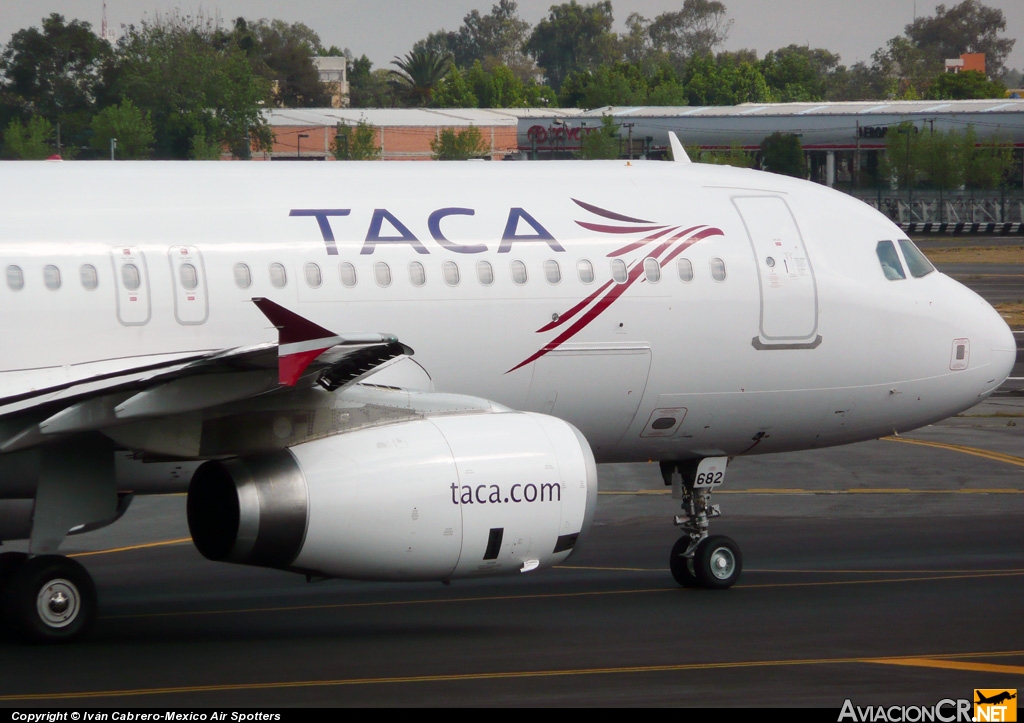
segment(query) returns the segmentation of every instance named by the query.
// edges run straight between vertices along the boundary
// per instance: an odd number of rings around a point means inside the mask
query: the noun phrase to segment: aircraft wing
[[[113,371],[0,398],[0,452],[6,453],[37,446],[62,435],[136,427],[142,422],[225,409],[262,396],[286,397],[305,393],[316,385],[333,392],[355,384],[390,361],[414,353],[393,335],[377,333],[335,334],[267,299],[257,298],[252,300],[279,331],[279,342],[207,352],[159,360],[145,359]],[[268,405],[278,408],[289,403],[283,400]]]

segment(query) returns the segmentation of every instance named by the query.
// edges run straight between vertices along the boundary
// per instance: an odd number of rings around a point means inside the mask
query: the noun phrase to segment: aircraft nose
[[[993,371],[993,389],[1002,384],[1011,373],[1016,362],[1017,352],[1017,345],[1015,337],[1007,322],[990,306],[983,302],[986,309],[984,324],[979,326],[980,338],[985,349],[990,351]]]

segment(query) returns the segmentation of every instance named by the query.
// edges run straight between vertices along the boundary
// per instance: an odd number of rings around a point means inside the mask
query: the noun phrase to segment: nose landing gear
[[[690,588],[721,589],[729,588],[739,579],[742,569],[742,555],[738,546],[730,537],[708,534],[709,520],[721,515],[720,507],[709,503],[711,491],[723,482],[728,458],[720,457],[677,462],[661,462],[661,472],[666,485],[672,485],[674,499],[680,500],[683,514],[674,517],[674,522],[681,530],[683,534],[673,547],[670,556],[670,569],[674,578],[679,585]]]

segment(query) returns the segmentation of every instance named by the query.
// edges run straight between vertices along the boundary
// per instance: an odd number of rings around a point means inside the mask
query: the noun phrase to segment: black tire
[[[699,583],[693,571],[693,562],[692,558],[686,558],[684,555],[691,541],[689,537],[684,535],[677,540],[672,549],[670,556],[670,569],[675,580],[679,585],[685,588],[694,588],[699,587]]]
[[[73,560],[57,555],[44,555],[27,559],[14,571],[2,593],[4,616],[15,635],[26,642],[45,643],[69,642],[85,635],[94,621],[97,607],[95,586],[91,577],[82,565]]]
[[[0,554],[0,595],[7,581],[17,568],[21,566],[28,557],[27,553],[19,552],[6,552]]]
[[[701,542],[696,549],[693,560],[694,570],[697,580],[702,587],[709,589],[726,589],[738,582],[742,569],[742,557],[739,547],[731,538],[724,536],[710,536]]]

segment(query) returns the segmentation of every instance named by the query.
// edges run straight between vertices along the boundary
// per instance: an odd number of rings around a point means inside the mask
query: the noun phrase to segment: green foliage
[[[681,10],[674,12],[667,12],[658,16],[652,21],[647,30],[653,48],[655,52],[664,54],[675,68],[680,69],[687,59],[698,56],[709,55],[726,40],[733,21],[727,18],[725,5],[715,0],[685,0]]]
[[[614,62],[618,55],[617,38],[611,30],[613,22],[613,12],[611,0],[601,0],[591,5],[581,6],[574,0],[570,2],[551,6],[548,17],[538,22],[524,47],[543,69],[548,83],[557,91],[572,72],[596,68],[603,63]]]
[[[0,57],[0,105],[4,107],[0,114],[9,118],[16,117],[25,119],[38,114],[53,124],[60,123],[63,143],[73,149],[85,144],[88,137],[89,120],[105,91],[104,72],[112,58],[110,45],[96,36],[88,23],[76,20],[66,22],[63,16],[55,13],[43,19],[42,30],[34,28],[23,29],[13,34]]]
[[[231,41],[248,56],[256,73],[275,85],[274,102],[281,107],[322,107],[330,105],[330,96],[319,79],[319,74],[313,60],[320,48],[320,40],[317,33],[302,23],[289,24],[283,21],[262,19],[254,22],[237,17],[231,36]]]
[[[736,61],[732,56],[723,55],[716,59],[709,55],[694,57],[687,63],[683,79],[689,105],[734,105],[747,102],[772,102],[772,96],[764,77],[758,68],[746,61]]]
[[[395,58],[392,62],[399,70],[391,70],[391,80],[398,94],[406,98],[411,104],[421,106],[429,105],[435,90],[451,69],[452,55],[415,48],[403,58]]]
[[[949,8],[941,4],[937,6],[935,15],[919,17],[905,27],[905,35],[923,54],[936,74],[941,69],[945,58],[958,58],[963,53],[984,53],[986,57],[986,72],[996,78],[1002,74],[1005,60],[1015,44],[1015,40],[999,36],[1006,28],[1006,21],[1002,10],[987,7],[977,0],[965,0]]]
[[[702,149],[698,147],[692,147],[686,149],[688,155],[693,162],[717,165],[723,165],[742,168],[752,168],[754,164],[753,154],[743,149],[739,142],[734,142],[729,149]]]
[[[488,148],[484,141],[478,128],[470,126],[461,131],[457,131],[451,128],[442,129],[436,139],[432,140],[430,144],[434,159],[443,161],[456,160],[466,160],[488,155]]]
[[[120,68],[117,86],[121,94],[148,113],[155,130],[154,157],[172,159],[220,157],[220,148],[229,147],[238,156],[247,156],[247,139],[257,148],[268,148],[272,141],[270,129],[259,110],[263,102],[270,100],[270,87],[266,79],[255,73],[245,52],[234,43],[226,42],[220,29],[210,20],[176,16],[130,27],[117,46]]]
[[[51,123],[41,116],[34,116],[25,124],[16,119],[11,121],[4,131],[3,138],[5,155],[9,158],[23,160],[43,160],[54,154],[52,143],[54,129]]]
[[[981,99],[990,98],[1002,98],[1006,96],[1006,87],[1000,81],[990,81],[981,73],[977,71],[964,71],[957,73],[941,73],[932,83],[924,96],[929,99],[942,100]]]
[[[452,63],[447,74],[438,85],[433,95],[433,106],[443,108],[463,108],[480,107],[480,101],[474,93],[468,78],[469,72],[462,72]]]
[[[765,138],[760,145],[761,163],[763,170],[775,173],[801,178],[807,178],[807,164],[799,138],[791,134],[784,134],[776,132]]]
[[[91,126],[93,134],[89,144],[101,155],[109,152],[111,138],[117,138],[116,159],[139,160],[149,158],[154,140],[153,127],[146,112],[140,110],[129,100],[125,98],[119,106],[109,106],[101,111],[92,119]],[[219,146],[217,152],[219,158]]]
[[[587,160],[614,159],[620,157],[619,136],[619,126],[610,115],[602,115],[602,124],[600,128],[594,129],[584,135],[581,143],[580,158]]]
[[[992,189],[1007,185],[1016,165],[1014,158],[1014,146],[1010,140],[994,140],[978,145],[976,130],[970,124],[964,132],[963,143],[963,183],[967,188]]]
[[[760,64],[760,69],[775,99],[779,102],[796,102],[819,101],[825,98],[831,74],[836,70],[839,64],[839,56],[821,48],[812,49],[807,46],[790,45],[781,49],[768,52]]]
[[[332,144],[332,149],[334,156],[337,160],[379,160],[381,156],[381,148],[377,143],[377,129],[364,119],[360,119],[353,127],[339,122],[336,132],[336,136]]]
[[[995,141],[979,145],[976,130],[970,125],[963,133],[953,130],[946,132],[920,129],[908,122],[890,131],[886,138],[886,150],[880,169],[882,176],[892,178],[900,188],[919,187],[941,190],[951,190],[960,188],[979,189],[993,189],[1005,184],[1014,166],[1012,143]]]
[[[403,104],[396,94],[394,87],[389,81],[391,75],[389,71],[381,69],[376,71],[372,71],[372,63],[364,53],[360,58],[349,61],[347,74],[349,83],[349,106],[355,108],[384,108],[397,107]]]

